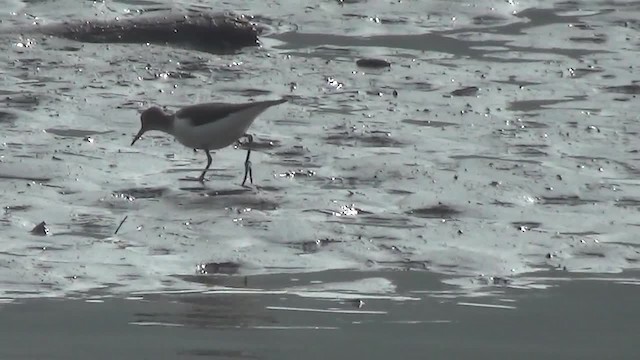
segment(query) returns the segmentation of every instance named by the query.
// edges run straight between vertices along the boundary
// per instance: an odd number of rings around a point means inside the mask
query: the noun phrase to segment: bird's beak
[[[135,142],[139,139],[140,139],[144,132],[145,131],[141,128],[137,134],[134,138],[132,142],[131,141],[131,146],[133,146]]]

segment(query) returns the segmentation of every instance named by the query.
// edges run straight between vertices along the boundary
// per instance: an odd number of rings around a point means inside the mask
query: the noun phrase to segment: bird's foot
[[[245,160],[245,171],[243,180],[241,185],[244,187],[247,179],[247,176],[253,186],[252,169],[250,158],[251,150],[251,145],[253,142],[253,136],[249,134],[245,134],[244,136],[247,140],[246,145],[248,146],[246,159]]]
[[[250,182],[252,186],[253,184],[252,171],[251,162],[247,159],[245,162],[245,171],[243,180],[241,185],[246,188],[245,184],[248,176]]]

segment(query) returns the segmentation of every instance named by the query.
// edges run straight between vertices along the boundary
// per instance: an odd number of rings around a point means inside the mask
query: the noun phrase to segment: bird
[[[288,101],[283,99],[240,103],[229,103],[215,102],[203,103],[186,106],[173,113],[167,113],[157,106],[153,106],[143,111],[140,117],[141,127],[131,143],[131,147],[148,131],[157,130],[171,135],[184,146],[197,150],[204,150],[207,157],[207,164],[205,168],[197,179],[200,183],[204,183],[204,177],[212,162],[210,151],[224,148],[245,138],[250,146],[254,137],[246,132],[257,117],[271,107]],[[252,185],[253,183],[250,156],[251,150],[249,145],[245,162],[245,171],[242,186],[245,186],[248,175]]]

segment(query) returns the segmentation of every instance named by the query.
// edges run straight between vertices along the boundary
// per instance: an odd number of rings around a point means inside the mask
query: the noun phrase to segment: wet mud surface
[[[247,275],[339,269],[393,269],[435,272],[455,276],[450,282],[472,292],[505,279],[542,270],[607,273],[637,268],[640,258],[638,157],[639,81],[636,77],[639,4],[594,2],[587,8],[569,2],[547,3],[487,2],[472,8],[446,1],[385,3],[373,8],[365,1],[328,1],[311,4],[243,2],[211,9],[202,4],[176,3],[180,10],[231,11],[253,17],[270,28],[260,39],[262,46],[245,48],[230,55],[166,44],[83,43],[62,38],[4,34],[0,84],[0,261],[0,283],[4,297],[53,296],[99,288],[117,292],[200,288],[200,277],[215,274]],[[276,99],[288,95],[289,102],[264,112],[251,128],[254,187],[241,187],[245,149],[232,147],[215,152],[205,185],[192,181],[205,166],[205,154],[189,150],[162,133],[149,133],[133,147],[128,146],[138,128],[140,111],[157,104],[172,110],[196,102]],[[168,8],[168,3],[86,3],[78,15],[75,3],[2,1],[12,11],[1,14],[2,26],[27,26],[36,17],[45,22],[66,21],[83,14],[104,21],[146,8]]]

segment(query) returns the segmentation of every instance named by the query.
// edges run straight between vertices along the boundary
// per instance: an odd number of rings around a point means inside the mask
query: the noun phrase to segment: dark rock
[[[364,59],[360,59],[356,61],[356,65],[360,67],[375,68],[381,68],[390,67],[391,63],[387,61],[382,59],[366,58]]]
[[[50,230],[49,229],[44,221],[43,221],[37,225],[30,231],[32,235],[45,236],[50,234]]]
[[[230,262],[223,262],[219,263],[210,263],[202,264],[198,265],[197,271],[201,274],[225,274],[230,275],[238,273],[240,266],[238,263]]]
[[[455,90],[450,93],[453,96],[475,96],[479,90],[479,88],[474,86],[470,86],[472,87],[467,87]]]

